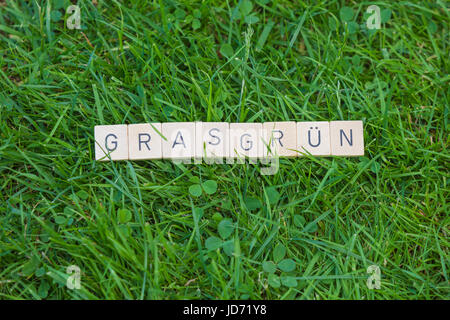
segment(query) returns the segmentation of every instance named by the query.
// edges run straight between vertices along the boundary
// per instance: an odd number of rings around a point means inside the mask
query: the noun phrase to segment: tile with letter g
[[[95,149],[95,156],[96,160],[102,161],[117,160],[128,160],[128,138],[127,125],[123,124],[121,125],[102,125],[94,127]]]
[[[229,158],[236,158],[238,163],[242,163],[245,162],[245,158],[249,158],[249,163],[255,163],[257,158],[263,158],[263,132],[261,123],[230,123],[230,145]]]

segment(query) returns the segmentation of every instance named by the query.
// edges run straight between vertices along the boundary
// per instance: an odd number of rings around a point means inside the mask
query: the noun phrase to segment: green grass
[[[80,1],[82,30],[69,30],[65,25],[67,1],[39,1],[11,0],[0,1],[0,299],[9,299],[351,299],[450,299],[449,270],[449,116],[449,13],[444,1],[255,1],[251,7],[246,1]],[[355,120],[364,120],[366,156],[357,158],[313,158],[281,159],[277,175],[261,175],[262,165],[174,164],[168,161],[95,162],[93,135],[95,125],[128,123],[186,121],[262,122],[266,121]],[[365,10],[374,3],[382,9],[382,28],[374,32],[365,28]],[[81,290],[71,290],[66,287],[67,267],[74,264],[81,269]],[[376,264],[381,269],[381,289],[370,289],[366,285],[368,266]]]

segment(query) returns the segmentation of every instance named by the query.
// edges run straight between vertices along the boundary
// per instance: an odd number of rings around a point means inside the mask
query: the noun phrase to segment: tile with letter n
[[[364,156],[364,145],[363,122],[359,120],[357,121],[331,121],[330,124],[331,150],[331,154],[334,156]]]
[[[94,127],[95,149],[95,159],[100,161],[119,160],[128,160],[128,137],[127,126],[125,123],[120,125],[102,125]]]
[[[264,157],[268,156],[295,157],[298,155],[297,150],[297,135],[296,122],[292,121],[285,121],[281,122],[265,122],[263,125],[263,137],[264,135],[263,155]]]
[[[229,150],[229,123],[223,122],[196,122],[196,159],[204,159],[206,163],[223,163],[224,158],[228,158]]]
[[[128,136],[129,156],[129,160],[162,159],[162,150],[161,123],[145,123],[143,124],[133,124],[128,126]]]
[[[249,163],[255,163],[257,158],[263,158],[263,142],[262,123],[230,123],[230,145],[229,158],[236,158],[238,163],[242,163],[245,162],[245,158],[249,158]]]
[[[195,122],[171,122],[169,123],[162,123],[162,153],[163,159],[184,160],[189,160],[195,156]]]
[[[300,156],[304,156],[308,154],[315,156],[327,156],[331,155],[330,136],[330,130],[328,121],[319,121],[315,122],[297,122],[297,137],[298,149],[300,153]]]

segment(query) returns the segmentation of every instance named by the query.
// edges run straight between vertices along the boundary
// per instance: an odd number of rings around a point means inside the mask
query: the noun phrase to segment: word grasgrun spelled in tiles
[[[194,158],[194,163],[222,163],[223,158],[229,163],[239,162],[244,163],[246,158],[250,162],[273,157],[293,157],[309,155],[316,156],[364,156],[363,122],[359,121],[342,121],[296,122],[292,121],[256,123],[191,122],[150,123],[122,125],[105,125],[95,126],[95,148],[96,160],[102,161],[117,160],[134,160],[167,159],[189,162]]]

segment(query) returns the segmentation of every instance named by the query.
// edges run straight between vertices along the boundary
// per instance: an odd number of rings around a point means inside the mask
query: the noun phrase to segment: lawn
[[[70,29],[74,12],[66,12],[69,0],[42,1],[0,0],[0,299],[449,299],[449,151],[449,13],[446,1],[273,1],[263,0],[147,1],[79,1],[81,29]],[[93,133],[95,125],[195,121],[254,122],[364,120],[365,157],[307,157],[280,160],[278,172],[265,176],[262,164],[176,164],[167,160],[95,162]],[[381,29],[367,28],[367,8],[375,3],[381,10]],[[378,269],[381,283],[375,285]]]

